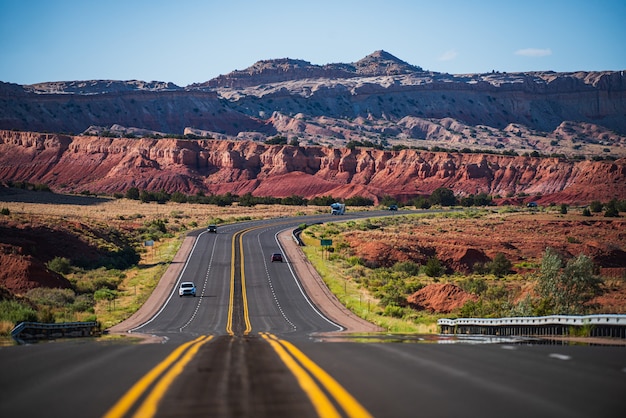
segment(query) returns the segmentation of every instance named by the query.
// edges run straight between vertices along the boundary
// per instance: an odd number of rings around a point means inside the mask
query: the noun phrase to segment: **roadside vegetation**
[[[626,278],[603,278],[591,258],[582,254],[567,258],[549,246],[534,258],[514,263],[499,251],[488,261],[474,264],[471,272],[456,271],[440,259],[437,251],[427,247],[419,248],[421,241],[409,239],[414,232],[426,228],[433,233],[463,232],[467,221],[489,224],[495,215],[506,220],[506,212],[514,214],[516,210],[506,210],[494,215],[494,210],[465,210],[453,213],[396,216],[307,226],[301,236],[306,245],[305,252],[327,284],[344,304],[358,315],[393,332],[436,332],[436,320],[440,318],[479,317],[539,316],[557,314],[586,314],[603,312],[602,307],[588,303],[608,288],[625,288]],[[461,306],[443,314],[411,305],[409,296],[436,283],[456,285],[471,297]],[[378,257],[364,258],[358,248],[372,245],[374,238],[387,243],[400,253],[399,259]],[[549,216],[557,220],[563,215],[561,209],[555,206]],[[355,231],[367,231],[360,242],[355,242]],[[332,247],[320,247],[321,239],[332,242]],[[568,237],[568,244],[579,244],[578,238]],[[445,230],[437,225],[447,225]]]
[[[236,204],[225,206],[210,204],[166,202],[162,204],[121,198],[117,199],[88,196],[75,196],[76,200],[69,204],[51,204],[54,200],[63,196],[52,193],[38,193],[44,189],[37,187],[37,194],[31,187],[30,192],[44,199],[46,203],[0,202],[0,227],[5,231],[18,230],[16,241],[22,241],[30,233],[51,235],[38,237],[39,243],[36,249],[29,247],[25,250],[36,252],[25,257],[42,258],[43,269],[69,283],[67,287],[56,288],[40,287],[16,294],[0,286],[0,335],[8,336],[15,325],[23,321],[33,321],[46,323],[84,321],[98,321],[104,329],[120,322],[132,315],[148,298],[173,259],[188,232],[212,224],[217,225],[263,219],[327,212],[326,208],[314,206],[273,205],[259,204],[249,207]],[[79,246],[78,251],[63,251],[45,247],[49,239],[61,236]],[[8,233],[0,242],[8,242]],[[22,251],[15,245],[11,251]],[[86,253],[96,254],[87,259]]]
[[[188,231],[212,224],[217,225],[259,219],[327,213],[329,204],[339,199],[328,196],[307,200],[296,196],[280,199],[254,197],[250,195],[221,197],[227,200],[211,201],[215,196],[182,196],[129,190],[129,196],[96,197],[87,192],[74,197],[71,203],[54,203],[60,198],[43,185],[21,183],[12,185],[41,197],[46,203],[25,203],[34,199],[0,203],[0,228],[45,231],[81,242],[79,250],[64,252],[54,248],[44,248],[45,239],[41,239],[34,254],[25,254],[42,260],[46,270],[67,281],[68,285],[60,288],[39,287],[17,294],[0,287],[0,335],[6,335],[20,321],[56,322],[97,321],[104,327],[109,327],[129,317],[145,302],[172,260]],[[435,321],[440,317],[474,316],[543,315],[553,313],[581,313],[586,301],[602,289],[604,283],[589,258],[565,259],[557,253],[546,252],[543,257],[514,264],[503,254],[497,254],[488,262],[475,264],[472,274],[454,271],[434,252],[384,265],[375,265],[356,254],[346,237],[350,231],[374,231],[394,234],[411,233],[429,220],[445,220],[437,231],[462,230],[454,220],[478,220],[487,218],[497,210],[489,208],[493,197],[481,194],[457,198],[449,189],[438,189],[429,197],[420,197],[404,203],[387,196],[375,208],[371,200],[359,197],[342,200],[349,206],[383,209],[395,204],[401,209],[396,216],[308,226],[302,236],[307,245],[304,250],[332,290],[347,307],[366,319],[394,332],[435,332]],[[476,297],[450,315],[413,309],[407,302],[408,296],[432,283],[453,283]],[[582,210],[582,217],[619,217],[626,209],[626,200],[593,203]],[[555,205],[547,208],[499,208],[496,213],[503,214],[524,211],[570,216],[577,209]],[[458,211],[440,215],[402,215],[402,207],[427,208],[434,206],[448,207],[455,205]],[[537,283],[537,291],[521,299],[517,298],[526,282]],[[319,245],[320,239],[333,239],[333,246],[322,250]],[[567,236],[569,243],[581,242],[576,236]],[[13,246],[7,251],[22,251]],[[564,300],[560,294],[570,295]]]

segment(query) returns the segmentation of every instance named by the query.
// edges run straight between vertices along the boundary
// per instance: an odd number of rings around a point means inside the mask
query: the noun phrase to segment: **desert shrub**
[[[589,208],[584,208],[582,212],[582,216],[589,217],[591,216],[591,212]]]
[[[187,203],[187,196],[184,194],[180,192],[173,192],[170,199],[172,202],[181,203]]]
[[[37,321],[43,323],[55,323],[56,321],[55,315],[52,309],[48,306],[45,306],[39,311]]]
[[[429,209],[431,206],[431,204],[428,199],[427,199],[423,197],[418,197],[414,199],[413,199],[412,203],[416,208],[421,209]]]
[[[401,261],[403,262],[398,262],[392,267],[394,271],[400,272],[404,273],[409,276],[418,276],[420,269],[420,265],[412,261]]]
[[[6,216],[10,215],[10,211],[9,208],[3,207],[4,208],[0,209],[0,214]]]
[[[346,261],[352,266],[361,265],[365,265],[365,264],[364,260],[360,257],[356,256],[352,256],[346,259]]]
[[[75,312],[93,312],[94,300],[92,295],[88,294],[82,294],[76,296],[74,302],[71,306],[71,310]]]
[[[135,200],[139,200],[139,189],[135,187],[132,187],[127,190],[125,195],[126,199]]]
[[[33,322],[37,321],[37,312],[32,308],[19,302],[11,300],[2,300],[0,303],[0,321],[8,321],[14,324],[17,324],[21,322]]]
[[[459,286],[465,291],[476,295],[480,295],[485,292],[488,287],[485,279],[481,278],[476,278],[470,277],[470,278],[459,283]]]
[[[618,207],[617,200],[614,199],[609,202],[605,205],[606,209],[604,215],[606,217],[619,217],[619,211]]]
[[[506,257],[503,253],[498,252],[494,258],[491,262],[487,263],[487,267],[490,273],[494,274],[497,277],[502,277],[510,272],[512,264]]]
[[[64,257],[55,257],[46,264],[47,268],[50,270],[63,275],[71,273],[71,261]]]
[[[26,294],[26,297],[33,302],[40,306],[46,306],[56,308],[66,307],[74,303],[75,299],[75,292],[71,289],[47,288],[40,287],[29,290]]]
[[[444,273],[445,269],[437,257],[430,257],[426,263],[423,267],[423,271],[427,276],[432,277],[439,277]]]
[[[469,300],[460,308],[459,314],[461,317],[470,318],[484,317],[485,315],[483,304],[482,300],[475,301]]]
[[[385,306],[384,311],[384,315],[396,318],[402,318],[404,314],[404,308],[401,307],[393,304],[389,304]]]
[[[567,214],[568,212],[568,207],[565,203],[561,204],[560,209],[560,213],[563,214]]]
[[[592,201],[589,206],[589,208],[591,211],[592,212],[597,213],[601,212],[603,208],[603,204],[599,201]]]

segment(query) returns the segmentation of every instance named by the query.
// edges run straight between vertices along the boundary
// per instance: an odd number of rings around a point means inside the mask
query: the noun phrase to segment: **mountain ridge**
[[[40,83],[28,86],[0,83],[0,129],[46,132],[168,136],[172,134],[243,140],[265,141],[278,135],[305,145],[347,146],[352,141],[368,141],[383,147],[445,147],[511,151],[520,154],[535,152],[586,157],[605,155],[618,157],[626,155],[626,78],[622,71],[556,73],[551,71],[469,74],[456,75],[427,71],[406,62],[381,49],[353,63],[316,65],[304,60],[286,58],[258,61],[248,68],[184,87],[165,82],[99,80]]]

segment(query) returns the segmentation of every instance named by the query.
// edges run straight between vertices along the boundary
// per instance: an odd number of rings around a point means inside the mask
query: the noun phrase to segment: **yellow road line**
[[[231,270],[229,304],[226,331],[230,336],[234,336],[233,325],[234,297],[235,289],[235,251],[237,239],[239,240],[240,262],[240,267],[242,294],[242,299],[244,320],[246,327],[244,331],[244,335],[248,335],[252,329],[251,323],[250,321],[246,286],[244,262],[243,236],[250,231],[267,227],[267,225],[260,226],[252,227],[236,232],[233,236],[231,246]]]
[[[159,403],[163,396],[177,376],[182,372],[184,368],[192,359],[202,345],[212,339],[212,335],[207,337],[196,342],[191,347],[184,355],[157,383],[154,388],[133,416],[135,418],[150,418],[154,416],[157,410],[158,403]]]
[[[331,418],[341,417],[336,408],[307,372],[302,368],[278,341],[268,334],[260,334],[272,347],[284,363],[296,378],[300,386],[312,403],[319,417]]]
[[[241,277],[242,295],[244,315],[244,320],[246,325],[246,329],[244,331],[244,335],[248,335],[252,328],[250,323],[248,306],[246,285],[245,276],[244,262],[243,239],[243,235],[253,229],[259,229],[260,227],[255,228],[251,228],[241,233],[239,237],[240,253],[240,265]]]
[[[197,344],[198,346],[207,341],[212,337],[203,336],[181,345],[176,349],[163,361],[156,366],[135,384],[104,416],[104,418],[114,418],[123,417],[135,403],[145,392],[150,385],[173,363],[178,360],[181,355],[192,345]]]
[[[276,344],[280,344],[281,348],[286,351],[301,364],[303,368],[316,378],[320,383],[342,408],[349,417],[371,417],[368,411],[346,390],[331,376],[292,344],[287,341],[278,339],[275,335],[268,334],[268,336],[262,335],[266,340],[275,342]],[[315,405],[314,399],[309,396]],[[318,409],[319,416],[327,416],[320,414]],[[281,359],[287,364],[282,356]],[[292,368],[292,373],[296,373]],[[274,349],[278,352],[273,344]]]
[[[229,303],[227,320],[226,331],[231,336],[235,335],[232,329],[233,314],[234,302],[234,294],[235,272],[235,245],[237,233],[236,232],[233,236],[231,244],[231,267],[230,288]]]

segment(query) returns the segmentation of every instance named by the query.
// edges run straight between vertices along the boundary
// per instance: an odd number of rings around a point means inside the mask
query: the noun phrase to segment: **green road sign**
[[[320,240],[321,246],[332,246],[332,240],[326,239],[322,239]]]

